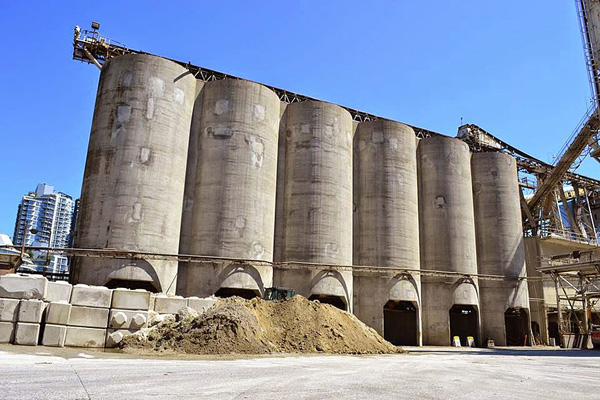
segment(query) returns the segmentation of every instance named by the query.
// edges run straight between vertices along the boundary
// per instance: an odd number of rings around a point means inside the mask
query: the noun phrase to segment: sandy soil
[[[290,353],[365,354],[391,354],[403,351],[386,341],[372,329],[360,321],[353,315],[326,304],[310,301],[300,295],[291,299],[282,301],[268,301],[256,298],[249,301],[235,297],[221,300],[200,316],[185,318],[177,322],[166,321],[124,339],[120,346],[126,352],[136,354],[151,352],[197,354],[257,354]]]

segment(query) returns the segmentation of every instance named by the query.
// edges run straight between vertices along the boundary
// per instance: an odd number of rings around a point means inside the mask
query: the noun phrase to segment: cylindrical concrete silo
[[[470,153],[468,146],[460,140],[446,137],[431,137],[420,141],[418,148],[420,223],[421,268],[425,270],[448,272],[457,272],[463,274],[477,274],[476,246],[471,178]],[[464,345],[469,335],[479,340],[479,298],[476,278],[464,277],[460,278],[425,275],[422,277],[423,329],[423,341],[425,345],[450,345],[451,337],[458,336]]]
[[[506,277],[507,281],[480,280],[480,303],[483,340],[493,339],[496,345],[525,345],[526,337],[530,338],[529,315],[529,302],[527,281],[518,279],[526,276],[526,270],[517,169],[515,159],[509,155],[501,153],[478,153],[472,155],[472,172],[477,246],[478,270],[480,274],[500,275]]]
[[[282,254],[282,262],[301,262],[348,266],[352,263],[352,118],[347,111],[336,105],[317,101],[306,101],[299,103],[293,103],[288,106],[283,116],[286,136],[286,159],[283,214],[284,222],[284,236]],[[323,273],[311,269],[311,276],[297,279],[309,279],[310,292],[302,294],[329,302],[343,301],[346,309],[351,309],[351,293],[352,281],[348,282],[347,274],[332,271]],[[280,283],[284,286],[299,287],[293,271],[282,272]]]
[[[203,101],[198,130],[191,133],[198,136],[197,170],[193,206],[191,249],[192,254],[252,260],[272,261],[273,254],[278,135],[280,103],[276,94],[264,86],[245,80],[228,79],[206,83],[203,91]],[[258,294],[272,284],[272,270],[271,266],[257,265],[231,270],[223,263],[222,268],[210,269],[200,267],[188,272],[188,295],[205,295],[220,290],[223,295],[232,294],[247,295],[251,292]]]
[[[357,203],[355,252],[357,256],[354,261],[357,265],[420,269],[419,246],[418,189],[415,133],[410,127],[396,122],[379,120],[360,123],[355,134],[355,159],[358,166],[354,175]],[[354,278],[355,312],[357,316],[382,333],[386,339],[397,345],[416,345],[420,343],[420,306],[419,302],[420,278],[418,274],[396,274],[356,274]]]
[[[77,241],[77,247],[176,254],[178,250],[189,132],[196,81],[186,69],[169,60],[149,55],[131,54],[109,60],[104,66],[101,74],[83,182]],[[77,260],[73,278],[75,282],[102,285],[113,285],[152,288],[156,290],[174,292],[178,261],[164,260],[122,260],[82,257]]]

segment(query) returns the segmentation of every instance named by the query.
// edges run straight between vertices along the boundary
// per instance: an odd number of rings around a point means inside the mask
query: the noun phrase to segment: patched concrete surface
[[[377,399],[382,398],[431,399],[542,398],[547,399],[592,398],[600,387],[600,351],[517,349],[495,349],[409,348],[411,354],[384,356],[288,356],[233,359],[229,358],[185,357],[177,360],[160,357],[143,359],[115,353],[77,349],[31,348],[0,345],[0,399],[100,399],[117,397],[126,398],[228,399],[233,398],[266,399],[283,398],[324,399]]]

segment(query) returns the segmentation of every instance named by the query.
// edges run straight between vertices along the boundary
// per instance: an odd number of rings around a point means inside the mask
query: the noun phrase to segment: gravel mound
[[[268,301],[257,298],[246,300],[235,297],[220,300],[203,314],[174,321],[167,319],[151,328],[145,329],[124,339],[120,344],[121,348],[128,352],[150,351],[195,354],[249,354],[294,353],[367,354],[389,354],[403,351],[386,341],[374,330],[361,322],[354,315],[340,310],[330,305],[308,300],[296,294],[292,299],[281,301]]]

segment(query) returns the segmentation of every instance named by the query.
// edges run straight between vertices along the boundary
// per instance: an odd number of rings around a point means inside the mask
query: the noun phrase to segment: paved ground
[[[276,399],[285,398],[330,399],[401,398],[412,399],[491,399],[520,398],[569,399],[573,398],[600,399],[600,351],[530,350],[505,349],[501,350],[436,348],[411,348],[410,354],[385,356],[299,356],[234,359],[193,359],[135,358],[112,353],[38,347],[32,348],[0,345],[0,399],[140,399],[147,398]]]

